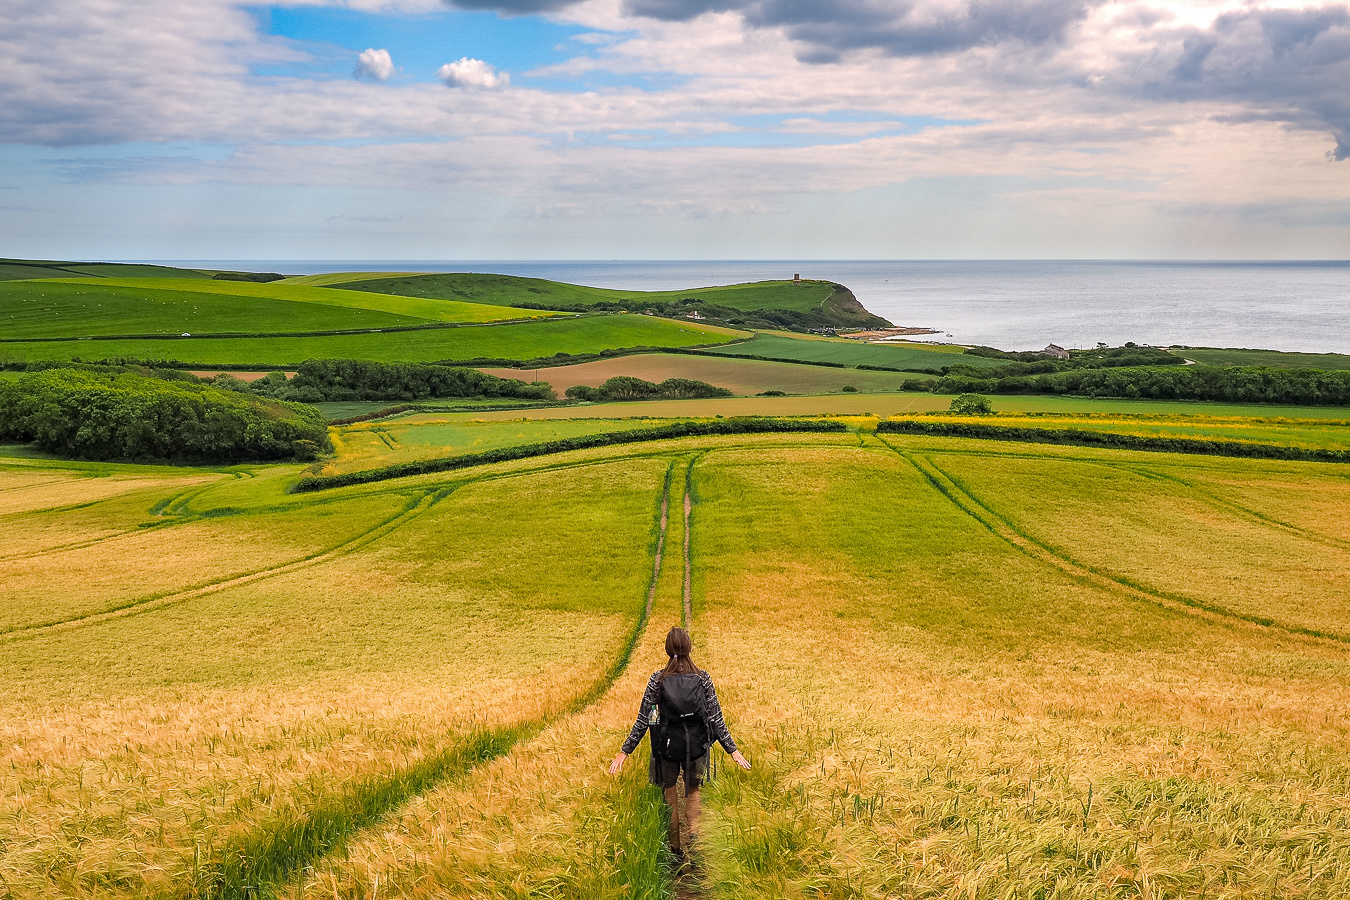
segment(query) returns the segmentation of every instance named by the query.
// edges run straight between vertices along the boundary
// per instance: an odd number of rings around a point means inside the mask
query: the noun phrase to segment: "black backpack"
[[[660,718],[659,725],[653,729],[652,744],[654,754],[666,760],[688,762],[703,757],[711,743],[706,714],[706,697],[701,676],[697,673],[665,675],[659,683],[658,703]]]

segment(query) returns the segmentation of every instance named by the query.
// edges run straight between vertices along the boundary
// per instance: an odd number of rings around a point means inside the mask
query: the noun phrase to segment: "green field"
[[[1207,365],[1265,366],[1283,368],[1294,368],[1309,367],[1333,370],[1350,369],[1350,355],[1331,353],[1305,353],[1242,349],[1192,348],[1176,348],[1174,353]]]
[[[382,361],[427,362],[481,358],[528,359],[560,353],[582,354],[637,346],[680,347],[719,343],[738,338],[742,333],[710,326],[627,314],[587,317],[568,317],[550,321],[413,331],[294,337],[186,338],[128,339],[63,342],[0,342],[0,363],[16,360],[66,360],[77,357],[87,360],[122,358],[177,360],[195,368],[286,369],[315,358],[355,358]]]
[[[510,306],[521,302],[548,305],[589,305],[606,301],[642,301],[656,303],[694,299],[717,305],[746,310],[774,308],[805,312],[819,307],[834,291],[833,283],[822,281],[805,281],[796,286],[791,280],[654,292],[632,291],[597,288],[524,277],[484,274],[453,273],[445,274],[408,275],[351,281],[347,276],[336,276],[342,280],[328,280],[333,276],[316,276],[326,280],[304,282],[340,284],[347,289],[416,297]]]
[[[662,864],[660,807],[644,787],[641,751],[618,780],[601,771],[626,731],[667,627],[684,619],[684,493],[690,497],[689,570],[696,658],[714,672],[731,727],[755,768],[719,771],[707,791],[702,876],[678,888],[709,897],[1144,895],[1335,897],[1350,889],[1343,792],[1350,775],[1346,647],[1350,642],[1350,484],[1341,467],[860,433],[699,438],[578,452],[308,495],[288,495],[300,465],[183,469],[0,457],[0,516],[11,539],[0,553],[0,673],[8,687],[0,709],[0,875],[12,897],[196,897],[212,882],[264,871],[278,897],[530,897],[656,897],[675,888]],[[591,419],[504,421],[431,413],[341,429],[339,463],[479,448],[630,424]],[[1296,439],[1297,429],[1343,425],[1249,421],[1263,439]],[[313,817],[337,808],[338,837],[305,844]],[[613,668],[636,633],[633,665]],[[638,630],[650,587],[652,619]]]
[[[99,268],[83,278],[7,281],[0,260],[1,323],[0,362],[117,356],[184,360],[199,369],[289,369],[307,358],[439,361],[721,344],[719,355],[637,354],[537,370],[559,388],[622,376],[698,378],[748,394],[784,388],[799,396],[581,404],[442,398],[384,418],[328,428],[336,451],[311,463],[187,466],[78,462],[0,445],[0,897],[4,900],[440,900],[843,900],[847,898],[1342,898],[1350,891],[1350,465],[876,432],[884,418],[1320,451],[1350,451],[1345,409],[997,395],[992,416],[945,415],[952,397],[897,389],[913,375],[745,359],[747,355],[908,368],[998,364],[951,347],[742,332],[633,313],[515,319],[522,289],[598,298],[594,289],[487,276],[397,277],[407,294],[351,290],[350,276],[311,276],[260,285]],[[606,775],[672,624],[687,625],[751,770],[737,770],[715,749],[695,872],[676,876],[642,747],[618,777]],[[578,450],[295,494],[302,480],[606,433],[733,416],[833,416],[844,432],[685,437]],[[822,283],[731,286],[709,304],[814,302]],[[323,404],[331,420],[404,405],[398,400]],[[181,338],[214,330],[254,336]]]
[[[648,418],[636,419],[580,418],[532,419],[520,414],[527,412],[511,410],[519,417],[515,419],[485,419],[482,413],[453,413],[415,412],[370,422],[355,423],[331,429],[335,447],[335,458],[321,467],[320,474],[332,475],[424,459],[439,458],[607,432],[632,430],[668,424],[668,419]]]
[[[0,283],[0,321],[6,321],[5,340],[118,335],[249,334],[334,331],[422,326],[435,323],[483,323],[515,318],[537,318],[546,313],[477,304],[399,298],[333,289],[207,280],[106,278],[102,279],[13,281]]]
[[[844,339],[825,339],[760,333],[753,340],[717,350],[721,354],[833,363],[851,366],[863,364],[901,369],[934,369],[956,364],[989,367],[998,365],[1000,361],[962,354],[960,348],[938,345],[933,346],[914,343],[869,343]]]

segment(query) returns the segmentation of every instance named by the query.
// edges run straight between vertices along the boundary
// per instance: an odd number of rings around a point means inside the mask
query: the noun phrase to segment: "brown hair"
[[[661,672],[661,678],[673,674],[692,674],[700,671],[690,658],[692,647],[692,641],[689,635],[683,628],[677,626],[671,628],[665,640],[665,650],[670,660]]]

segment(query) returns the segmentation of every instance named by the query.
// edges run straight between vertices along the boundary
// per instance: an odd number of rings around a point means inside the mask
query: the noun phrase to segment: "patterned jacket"
[[[711,676],[708,672],[700,670],[699,673],[707,702],[706,710],[709,733],[723,748],[728,754],[736,752],[736,745],[726,726]],[[621,748],[623,753],[630,754],[637,748],[649,726],[649,715],[653,706],[658,704],[661,669],[652,674],[646,687],[634,726]]]

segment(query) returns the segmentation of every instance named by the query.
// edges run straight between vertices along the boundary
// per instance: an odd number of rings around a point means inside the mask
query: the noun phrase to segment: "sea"
[[[424,260],[270,261],[160,261],[167,264],[304,274],[356,271],[482,272],[536,277],[600,287],[640,290],[668,290],[792,277],[830,280],[847,286],[867,309],[899,325],[936,329],[926,340],[991,346],[1009,350],[1041,349],[1051,342],[1070,349],[1132,342],[1146,345],[1245,348],[1350,354],[1350,261],[1298,262],[1022,261],[843,261],[818,260],[736,261],[428,261]]]

